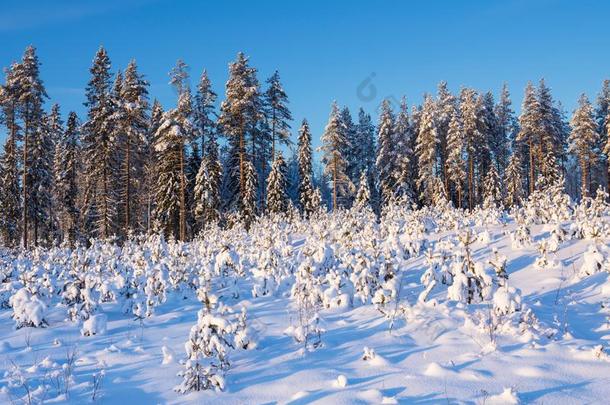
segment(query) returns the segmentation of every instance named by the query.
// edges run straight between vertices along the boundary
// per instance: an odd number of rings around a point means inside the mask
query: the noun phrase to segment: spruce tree
[[[120,117],[117,127],[119,134],[117,141],[121,156],[120,180],[121,186],[120,198],[122,203],[122,212],[124,216],[122,221],[123,234],[127,235],[132,231],[141,229],[143,218],[139,218],[142,211],[140,207],[146,202],[142,197],[142,177],[144,173],[144,161],[149,121],[148,112],[148,83],[137,70],[136,61],[132,60],[126,68],[123,81],[116,102]]]
[[[484,209],[497,208],[501,205],[503,200],[502,191],[501,179],[496,169],[496,165],[491,165],[484,179],[483,206]]]
[[[14,66],[6,70],[6,80],[4,85],[0,86],[0,119],[7,129],[7,136],[4,146],[4,152],[0,157],[0,237],[3,243],[8,246],[14,246],[18,245],[21,207],[20,197],[21,191],[19,180],[19,155],[18,142],[21,138],[21,129],[17,120],[19,97],[13,72]]]
[[[187,196],[186,157],[186,147],[193,137],[193,128],[189,117],[190,113],[190,92],[185,89],[179,96],[178,106],[164,113],[162,121],[157,131],[156,136],[155,150],[158,155],[158,168],[156,206],[156,218],[161,229],[168,235],[172,235],[177,239],[184,241],[187,236]]]
[[[314,197],[312,157],[312,149],[311,145],[312,139],[308,123],[306,119],[303,119],[299,132],[297,158],[298,163],[299,185],[298,189],[299,197],[299,204],[302,211],[306,218],[310,216],[314,211],[313,199]]]
[[[155,99],[152,106],[151,111],[143,154],[144,158],[144,167],[143,171],[144,175],[142,187],[142,193],[144,204],[142,208],[145,228],[147,234],[151,231],[157,222],[155,216],[157,178],[158,172],[158,155],[155,149],[156,139],[156,133],[162,122],[164,111],[159,101]]]
[[[322,144],[320,149],[323,153],[322,161],[325,166],[324,173],[331,178],[332,186],[332,202],[333,210],[338,208],[344,204],[345,198],[352,189],[353,185],[347,173],[347,162],[343,154],[349,144],[342,127],[340,114],[336,101],[332,105],[329,121],[321,138]]]
[[[603,82],[601,92],[598,94],[595,113],[595,119],[597,124],[598,132],[600,136],[598,148],[600,152],[599,166],[597,171],[600,178],[600,184],[603,177],[606,176],[606,189],[610,194],[610,152],[608,138],[608,117],[610,117],[610,80],[607,79]]]
[[[254,166],[250,161],[246,161],[243,166],[244,170],[243,174],[244,178],[243,188],[239,191],[242,197],[240,201],[240,216],[246,228],[249,229],[257,214],[257,175]]]
[[[287,212],[288,207],[287,184],[286,173],[287,175],[287,167],[285,162],[281,153],[278,154],[273,164],[270,173],[267,179],[267,202],[266,207],[268,212],[274,214],[282,214]]]
[[[458,208],[462,207],[464,183],[466,176],[464,156],[465,150],[465,135],[463,130],[459,112],[456,108],[452,114],[447,135],[447,147],[446,176],[447,182],[446,190],[451,196],[451,190],[455,191],[455,201]]]
[[[506,189],[506,193],[505,202],[506,206],[511,207],[521,204],[525,195],[523,176],[523,166],[521,160],[521,155],[518,151],[514,151],[509,160],[504,176],[504,181]]]
[[[448,192],[448,186],[447,159],[450,152],[447,144],[448,140],[448,134],[450,123],[456,104],[456,99],[451,93],[448,88],[447,82],[441,81],[438,85],[437,92],[435,122],[436,120],[437,131],[439,142],[437,150],[438,158],[438,163],[441,169],[437,171],[441,173],[444,183],[444,187]]]
[[[584,199],[589,196],[589,171],[592,164],[596,161],[597,157],[594,149],[599,139],[598,128],[594,119],[593,109],[586,95],[582,94],[579,100],[579,106],[575,111],[571,121],[572,131],[569,137],[569,150],[577,159],[579,163],[581,172],[581,195]]]
[[[246,178],[244,171],[244,166],[251,158],[255,169],[257,163],[261,165],[261,159],[257,159],[260,155],[262,134],[255,130],[261,117],[261,103],[258,82],[256,78],[256,69],[248,65],[248,59],[241,51],[237,56],[237,60],[229,65],[229,79],[226,85],[226,98],[221,105],[218,123],[222,129],[222,133],[226,136],[230,147],[230,154],[226,171],[229,178],[228,190],[229,206],[234,208],[242,206],[245,196],[241,193],[247,189],[245,184]],[[248,142],[251,146],[248,154]]]
[[[78,223],[79,213],[77,205],[78,185],[77,181],[79,164],[79,147],[80,125],[76,113],[70,112],[65,129],[56,149],[55,187],[57,197],[59,226],[61,234],[61,241],[71,244],[76,243],[78,232]]]
[[[437,157],[438,137],[434,114],[434,102],[428,94],[425,99],[419,123],[415,152],[418,156],[418,166],[417,186],[419,190],[420,198],[425,204],[431,204],[433,199],[436,180],[437,176]]]
[[[83,226],[86,232],[91,236],[107,238],[115,234],[117,230],[117,206],[119,199],[117,186],[119,170],[119,156],[115,134],[115,104],[111,89],[110,60],[105,49],[99,48],[90,70],[91,78],[86,89],[87,100],[85,105],[88,109],[88,118],[83,127],[83,156],[85,177],[84,182]]]
[[[520,128],[516,140],[521,143],[527,145],[529,160],[528,164],[529,172],[528,176],[529,194],[533,193],[535,189],[537,160],[536,156],[539,149],[539,140],[537,136],[537,127],[540,120],[539,111],[539,103],[535,93],[535,89],[531,83],[527,85],[519,119],[519,124]]]
[[[37,224],[40,211],[39,203],[33,189],[34,185],[40,183],[36,176],[41,174],[31,167],[35,161],[32,155],[32,148],[41,146],[42,140],[38,138],[43,136],[43,107],[44,99],[48,97],[39,73],[40,64],[34,47],[28,45],[20,63],[14,64],[11,70],[18,102],[18,112],[22,122],[22,137],[23,141],[22,150],[22,179],[21,183],[22,199],[22,222],[21,226],[22,236],[22,244],[24,248],[28,248],[28,237],[30,230],[30,224],[33,220]]]
[[[473,89],[463,89],[460,96],[460,106],[467,158],[467,179],[468,207],[471,211],[477,202],[476,186],[477,182],[475,167],[480,166],[481,157],[486,147],[485,136],[484,132],[485,128],[484,118],[482,114],[482,99]]]
[[[395,160],[392,177],[394,180],[394,185],[393,196],[398,197],[406,197],[410,199],[414,198],[413,192],[414,188],[413,180],[413,174],[411,170],[412,163],[414,159],[411,147],[412,143],[412,129],[409,120],[408,108],[406,98],[402,97],[399,111],[396,117],[394,131],[394,136]]]
[[[193,112],[193,121],[200,138],[200,148],[203,156],[208,154],[208,148],[207,141],[210,141],[216,133],[216,127],[215,120],[216,116],[214,104],[217,98],[217,94],[212,90],[210,81],[206,70],[203,70],[194,99]]]
[[[288,145],[290,140],[290,125],[289,123],[292,119],[291,113],[288,107],[288,98],[280,81],[279,71],[275,71],[271,77],[267,81],[268,87],[264,94],[264,104],[265,114],[271,135],[271,159],[275,162],[276,152],[276,143],[281,144]]]
[[[203,157],[200,168],[195,181],[194,196],[195,201],[194,215],[197,227],[200,230],[209,224],[216,223],[220,220],[220,183],[222,175],[222,167],[218,157],[217,147],[216,143],[213,139],[208,141],[208,149],[209,153]]]
[[[515,143],[515,139],[518,129],[518,125],[512,109],[510,95],[506,82],[502,88],[499,101],[495,108],[495,115],[497,119],[497,132],[491,146],[493,151],[497,167],[501,175],[507,167],[510,155],[510,145],[512,144],[514,148],[518,147]]]
[[[382,203],[384,205],[391,199],[394,194],[395,186],[395,181],[394,174],[396,173],[395,169],[396,159],[396,152],[394,142],[395,138],[394,133],[395,126],[394,117],[389,100],[384,100],[381,106],[381,110],[378,127],[377,143],[376,166]]]
[[[371,200],[367,171],[363,170],[360,177],[359,182],[359,187],[356,196],[355,203],[355,207],[359,209],[363,209],[370,206],[370,198]]]

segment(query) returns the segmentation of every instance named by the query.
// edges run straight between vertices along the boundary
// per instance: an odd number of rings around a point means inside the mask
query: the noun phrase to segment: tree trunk
[[[586,160],[583,159],[581,162],[582,177],[581,192],[581,197],[583,198],[587,198],[588,196],[588,186],[587,182],[588,178],[588,168]]]
[[[336,156],[334,156],[333,159],[333,211],[336,210],[337,204],[337,167]]]
[[[185,175],[184,154],[184,146],[180,142],[180,149],[179,153],[180,163],[180,199],[179,230],[179,238],[182,242],[186,240],[186,188]]]
[[[534,162],[534,152],[533,147],[531,139],[528,144],[529,146],[529,179],[529,186],[530,195],[534,192],[535,186],[535,180],[534,175],[535,177]]]
[[[130,197],[131,199],[130,190],[130,184],[131,180],[130,175],[130,154],[131,150],[130,146],[130,137],[128,132],[126,141],[125,162],[125,216],[124,233],[126,237],[128,236],[131,222],[130,213]]]
[[[472,152],[469,152],[468,160],[469,162],[468,186],[469,202],[469,210],[472,211],[473,209],[473,200],[474,186],[473,182],[474,178],[474,165],[473,161]]]
[[[29,126],[29,119],[26,118],[29,116],[28,109],[26,105],[25,115],[26,119],[24,129],[23,161],[22,187],[23,203],[23,219],[22,217],[23,246],[26,250],[28,247],[28,185],[27,179],[28,165],[28,160],[29,138],[28,134]]]

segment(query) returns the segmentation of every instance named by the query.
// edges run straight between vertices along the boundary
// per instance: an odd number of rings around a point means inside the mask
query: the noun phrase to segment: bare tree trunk
[[[588,196],[588,186],[587,182],[588,178],[588,167],[587,163],[585,159],[584,158],[581,162],[582,178],[581,190],[582,198],[587,198]]]
[[[535,179],[534,158],[534,150],[531,139],[529,142],[529,158],[530,156],[529,163],[529,186],[530,195],[534,192],[535,186]]]
[[[28,184],[27,180],[28,166],[28,160],[29,138],[28,134],[29,130],[28,107],[26,106],[25,116],[26,118],[24,130],[23,160],[23,164],[22,185],[23,204],[22,231],[23,246],[26,250],[28,247]]]
[[[469,169],[468,180],[468,184],[469,206],[469,210],[472,211],[474,207],[473,208],[473,203],[474,183],[473,185],[474,177],[474,166],[473,161],[472,152],[469,152],[468,161]]]
[[[333,159],[333,211],[336,210],[337,206],[337,167],[336,156],[334,156]]]
[[[103,216],[104,214],[103,223],[103,230],[102,234],[104,238],[109,238],[109,230],[108,215],[109,211],[108,202],[108,178],[107,167],[104,167],[103,174],[103,184],[104,192],[103,196],[104,202]]]
[[[124,233],[126,237],[129,233],[131,223],[130,212],[130,197],[131,199],[130,190],[130,184],[131,180],[130,175],[130,151],[131,153],[130,136],[128,132],[126,141],[125,162],[125,167],[124,165],[125,173],[125,182],[126,180],[125,189],[125,224]]]

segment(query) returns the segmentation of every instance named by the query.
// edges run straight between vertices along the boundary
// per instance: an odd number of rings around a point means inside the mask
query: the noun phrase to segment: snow
[[[370,252],[364,255],[354,237],[348,250],[339,241],[308,235],[308,228],[285,228],[284,246],[277,259],[282,261],[282,274],[268,273],[275,281],[263,296],[250,293],[261,278],[250,269],[262,269],[255,246],[249,251],[243,233],[221,234],[236,243],[214,251],[217,235],[193,244],[150,242],[151,250],[135,254],[129,246],[120,253],[101,243],[89,253],[103,271],[115,271],[101,257],[113,257],[115,269],[148,262],[141,279],[122,272],[123,282],[91,280],[70,292],[71,301],[62,301],[61,295],[12,279],[10,307],[0,309],[0,355],[3,359],[0,377],[0,403],[10,403],[12,398],[24,398],[27,386],[34,398],[51,403],[89,403],[94,394],[104,404],[123,404],[127,398],[135,403],[295,403],[474,403],[497,404],[542,403],[601,403],[610,396],[610,326],[608,256],[608,238],[557,236],[556,226],[533,222],[525,226],[512,221],[473,225],[472,267],[448,257],[465,248],[459,241],[460,232],[451,228],[422,233],[397,226],[398,238],[379,239],[388,253],[379,262],[394,264],[394,281],[380,283],[369,271],[377,265]],[[229,368],[214,375],[210,390],[182,393],[173,390],[181,383],[185,364],[209,360],[196,351],[208,343],[214,351],[226,352]],[[0,268],[35,269],[38,275],[49,271],[55,284],[62,285],[61,267],[66,251],[40,254],[41,259],[59,266],[37,267],[35,257],[0,256]],[[559,265],[542,269],[536,266],[539,242],[553,238],[556,249],[547,249]],[[125,294],[131,287],[141,295],[146,314],[138,317],[120,298],[102,298]],[[295,278],[320,300],[319,306],[310,310],[304,306],[311,295],[293,296]],[[469,280],[481,280],[481,297],[468,304]],[[346,266],[337,262],[351,253],[354,265],[359,277],[345,277]],[[181,267],[197,273],[197,278],[181,279]],[[533,241],[514,248],[515,235]],[[425,299],[420,298],[429,280],[435,280]],[[76,305],[78,315],[73,320],[65,315]],[[335,223],[325,225],[329,235],[337,231]],[[454,271],[453,285],[442,277]],[[299,307],[308,318],[299,324]],[[506,280],[498,272],[505,260]],[[455,272],[456,262],[466,270]],[[130,305],[141,299],[131,295]],[[304,254],[314,245],[311,257]],[[268,233],[279,231],[270,225]],[[325,277],[307,278],[314,273]],[[96,289],[108,288],[106,295]],[[132,256],[133,262],[121,261]]]

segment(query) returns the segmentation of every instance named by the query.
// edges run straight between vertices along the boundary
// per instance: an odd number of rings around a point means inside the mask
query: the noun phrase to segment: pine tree
[[[394,142],[395,138],[394,133],[395,126],[394,117],[389,100],[384,100],[381,106],[381,110],[378,127],[376,165],[379,184],[379,189],[382,201],[384,205],[391,199],[394,194],[395,184],[394,173],[396,172],[394,169],[396,161],[395,148]]]
[[[529,161],[528,165],[529,169],[528,179],[529,191],[530,194],[534,192],[536,180],[536,157],[539,146],[539,141],[537,135],[537,126],[540,119],[539,114],[539,103],[536,97],[535,90],[532,84],[528,83],[525,92],[524,100],[522,106],[522,111],[519,120],[520,129],[518,134],[516,140],[527,145],[529,157]]]
[[[340,115],[341,127],[344,133],[344,137],[347,141],[345,149],[342,154],[345,159],[347,164],[346,173],[352,183],[356,182],[360,174],[358,157],[357,134],[357,128],[353,121],[349,107],[344,107],[341,111]]]
[[[55,182],[55,186],[57,198],[59,226],[60,228],[62,241],[71,244],[76,243],[77,237],[79,212],[77,206],[77,201],[78,189],[77,182],[79,161],[78,157],[79,153],[79,147],[80,125],[76,113],[70,112],[65,129],[56,149]]]
[[[312,156],[312,149],[311,145],[312,139],[308,123],[306,119],[304,119],[299,130],[297,159],[298,161],[299,183],[299,201],[301,209],[307,219],[314,211],[313,200],[314,199]]]
[[[275,71],[271,77],[267,81],[268,87],[264,95],[264,106],[267,123],[271,132],[271,140],[272,144],[271,155],[271,159],[275,162],[276,150],[276,143],[288,145],[290,140],[290,127],[289,122],[292,118],[288,105],[288,98],[284,90],[280,81],[279,72]]]
[[[86,90],[87,101],[85,105],[88,109],[88,118],[83,127],[83,156],[85,177],[84,182],[84,204],[83,211],[85,232],[93,236],[107,238],[115,234],[117,229],[117,206],[118,200],[117,185],[119,165],[119,156],[115,136],[115,104],[112,96],[110,78],[110,60],[105,49],[99,48],[90,71],[91,77]]]
[[[37,221],[37,216],[40,211],[37,205],[36,197],[32,191],[32,187],[38,182],[36,175],[41,174],[32,169],[32,165],[35,161],[31,155],[33,146],[41,146],[41,140],[36,138],[42,136],[43,116],[43,100],[48,97],[39,73],[40,64],[34,47],[28,45],[20,63],[14,64],[11,70],[18,101],[18,113],[21,118],[23,130],[22,161],[22,179],[21,183],[22,199],[22,244],[24,248],[28,248],[28,235],[30,231],[29,225],[31,220]]]
[[[594,120],[593,109],[586,95],[582,94],[579,100],[579,106],[575,111],[571,121],[572,131],[569,138],[569,151],[578,159],[581,172],[581,193],[583,199],[589,196],[589,175],[590,166],[596,161],[597,157],[594,149],[599,139],[598,128]]]
[[[370,191],[368,181],[368,177],[367,173],[364,169],[361,173],[359,182],[359,186],[355,202],[355,208],[362,209],[366,207],[369,207],[370,203]]]
[[[447,137],[447,150],[448,152],[446,164],[446,173],[448,184],[446,191],[450,194],[450,190],[454,190],[456,196],[455,200],[458,208],[461,208],[463,197],[463,182],[466,177],[464,157],[465,139],[465,135],[463,130],[459,112],[456,108],[451,117]]]
[[[518,124],[511,106],[512,104],[507,84],[505,83],[502,88],[499,101],[495,108],[495,115],[497,119],[497,132],[492,147],[499,172],[502,175],[504,169],[507,167],[510,155],[510,146],[512,143],[514,149],[520,147],[514,142],[518,131]]]
[[[142,185],[142,176],[144,172],[144,157],[149,120],[148,113],[148,82],[138,73],[136,62],[132,60],[125,71],[124,78],[116,101],[119,118],[116,126],[118,131],[117,141],[121,156],[121,164],[120,173],[122,212],[124,216],[122,223],[123,234],[127,235],[132,231],[141,229],[142,219],[138,216],[142,212],[140,206],[146,202],[140,200]]]
[[[504,181],[506,188],[506,198],[505,200],[506,206],[511,207],[521,204],[524,198],[525,194],[523,178],[523,166],[520,158],[521,154],[517,151],[514,151],[512,155],[510,156],[508,164],[504,177]]]
[[[419,188],[420,198],[424,203],[431,204],[433,197],[437,174],[436,170],[437,166],[437,156],[438,138],[434,114],[434,102],[430,96],[426,96],[420,118],[415,151],[419,158],[418,162],[419,166],[418,168],[417,187]]]
[[[357,156],[360,163],[359,167],[360,171],[364,170],[366,171],[369,184],[369,189],[371,193],[371,204],[376,210],[379,198],[376,187],[376,172],[375,168],[376,162],[376,155],[375,128],[370,115],[360,108],[358,116],[358,123],[356,128],[357,136],[356,135],[358,149]],[[412,139],[409,140],[409,149],[411,150]],[[412,134],[412,130],[410,127],[410,138],[413,138]],[[412,178],[409,185],[413,185]]]
[[[279,153],[274,161],[269,175],[267,181],[267,212],[274,214],[281,214],[286,213],[288,208],[287,185],[286,172],[287,174],[287,167],[281,153]]]
[[[347,174],[347,162],[342,153],[346,150],[348,143],[341,125],[341,120],[339,111],[336,101],[332,105],[329,121],[322,136],[322,145],[320,149],[323,153],[322,161],[325,165],[324,173],[331,178],[332,186],[332,204],[334,210],[343,204],[344,198],[353,187],[353,185]]]

